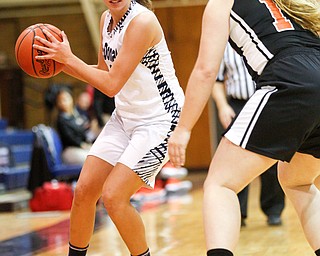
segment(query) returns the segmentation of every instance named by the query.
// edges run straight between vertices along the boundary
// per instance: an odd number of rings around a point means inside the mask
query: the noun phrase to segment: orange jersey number
[[[274,20],[273,24],[277,31],[280,32],[287,30],[293,30],[294,28],[292,24],[282,13],[280,8],[271,0],[259,0],[261,4],[262,3],[265,4]]]

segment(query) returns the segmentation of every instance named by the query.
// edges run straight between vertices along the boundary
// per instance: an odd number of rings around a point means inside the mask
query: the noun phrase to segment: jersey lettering
[[[261,4],[262,3],[265,4],[271,15],[275,21],[273,23],[274,26],[278,32],[280,32],[288,30],[294,30],[294,28],[290,20],[287,19],[283,14],[280,8],[271,0],[259,0]]]
[[[110,60],[108,61],[114,62],[114,61],[116,58],[118,54],[118,53],[117,49],[113,49],[110,47],[109,46],[107,42],[104,44],[103,51],[103,55],[105,60]]]

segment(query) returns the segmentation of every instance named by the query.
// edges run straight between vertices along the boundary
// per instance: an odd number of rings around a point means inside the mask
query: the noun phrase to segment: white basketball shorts
[[[172,132],[173,128],[170,121],[139,124],[130,120],[126,120],[118,116],[115,111],[108,122],[103,129],[90,150],[89,155],[92,155],[104,160],[114,166],[118,163],[122,163],[131,169],[145,182],[147,186],[154,187],[155,177],[161,169],[164,164],[168,161],[168,157],[167,150],[169,137]]]

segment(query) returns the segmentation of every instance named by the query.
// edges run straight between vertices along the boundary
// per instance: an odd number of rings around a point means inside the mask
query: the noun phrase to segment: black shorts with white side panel
[[[232,124],[224,134],[231,142],[253,152],[275,159],[289,162],[296,152],[304,153],[312,155],[317,158],[320,158],[320,50],[299,47],[285,52],[269,63],[261,75],[257,83],[258,89],[250,99]]]

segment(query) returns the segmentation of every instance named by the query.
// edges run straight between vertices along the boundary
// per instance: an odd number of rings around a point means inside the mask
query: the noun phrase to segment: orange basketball
[[[42,51],[40,51],[33,48],[33,44],[41,44],[33,37],[38,36],[47,39],[49,38],[43,33],[43,29],[47,30],[60,41],[62,41],[61,30],[54,26],[49,24],[41,24],[41,23],[30,26],[23,31],[18,38],[15,45],[15,54],[17,62],[21,69],[29,75],[33,77],[40,78],[47,78],[52,77],[60,73],[64,65],[51,59],[41,60],[36,60],[35,56],[46,54]]]

